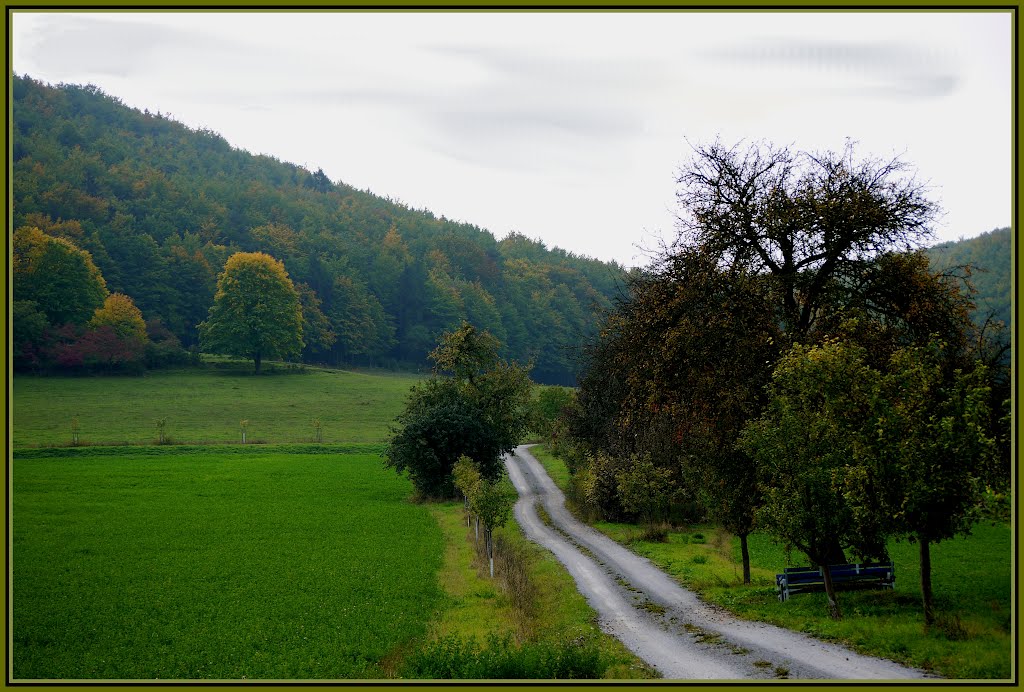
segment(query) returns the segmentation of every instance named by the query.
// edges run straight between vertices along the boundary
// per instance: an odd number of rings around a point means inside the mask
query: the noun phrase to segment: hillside
[[[970,265],[972,269],[970,280],[978,293],[974,296],[977,307],[975,314],[977,320],[983,321],[990,313],[1007,326],[1011,326],[1012,256],[1011,245],[1011,232],[1009,228],[994,229],[977,237],[942,243],[928,249],[927,253],[933,266],[938,269],[946,269],[959,266]]]
[[[13,77],[13,228],[29,225],[68,239],[91,253],[110,290],[131,296],[146,318],[160,318],[187,347],[197,342],[196,325],[207,316],[218,274],[228,256],[237,251],[265,251],[282,260],[308,305],[318,306],[323,315],[318,328],[307,328],[305,360],[330,364],[421,365],[440,334],[466,319],[494,333],[505,345],[505,357],[534,362],[534,378],[542,382],[574,384],[576,346],[595,331],[599,309],[609,305],[626,270],[622,267],[579,256],[515,233],[499,242],[490,232],[326,179],[324,173],[237,149],[215,132],[191,129],[161,114],[129,108],[92,86],[47,85],[26,77]]]

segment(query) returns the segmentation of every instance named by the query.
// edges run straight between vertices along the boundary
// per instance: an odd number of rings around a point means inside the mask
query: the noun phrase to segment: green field
[[[789,555],[767,535],[755,534],[750,537],[752,584],[742,585],[739,539],[714,526],[679,527],[669,532],[667,542],[644,541],[637,525],[597,522],[595,527],[653,561],[709,601],[748,619],[761,620],[830,640],[843,642],[861,651],[920,667],[945,677],[963,679],[1005,679],[1011,677],[1013,604],[1012,595],[1013,535],[1009,524],[985,522],[977,524],[969,537],[944,541],[932,546],[932,578],[940,626],[925,634],[921,609],[920,574],[917,545],[893,541],[888,548],[895,564],[896,586],[893,591],[841,592],[838,597],[845,618],[839,623],[828,618],[824,593],[797,594],[782,604],[777,599],[774,575],[787,566],[809,563],[796,551]],[[570,480],[564,464],[541,446],[531,450],[564,490]]]
[[[419,377],[411,374],[367,373],[313,368],[253,376],[251,363],[217,363],[194,369],[151,371],[142,376],[106,377],[13,377],[13,442],[15,447],[70,444],[72,419],[77,416],[82,444],[152,444],[157,436],[156,419],[166,419],[166,434],[177,443],[226,443],[241,442],[239,421],[248,419],[247,440],[272,443],[310,442],[314,435],[313,418],[321,419],[323,442],[381,442],[388,436],[388,426],[402,408],[406,394]]]
[[[444,596],[434,576],[442,562],[443,535],[428,507],[409,503],[410,483],[382,467],[376,454],[288,453],[285,448],[238,446],[203,450],[174,447],[109,450],[87,448],[56,457],[57,450],[25,450],[13,460],[13,676],[19,679],[286,679],[381,678],[385,673],[382,663],[394,652],[423,637]]]

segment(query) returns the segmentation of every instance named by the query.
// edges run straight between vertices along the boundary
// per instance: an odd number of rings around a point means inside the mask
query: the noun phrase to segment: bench
[[[862,588],[894,588],[894,566],[892,562],[883,563],[831,565],[829,568],[835,590]],[[785,568],[783,574],[776,574],[778,597],[781,602],[785,602],[791,594],[824,590],[824,575],[821,567],[797,567],[795,568]]]

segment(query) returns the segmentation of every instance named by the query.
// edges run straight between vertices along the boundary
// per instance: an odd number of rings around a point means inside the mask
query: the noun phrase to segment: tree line
[[[623,267],[570,253],[514,232],[500,242],[487,231],[329,180],[324,173],[234,148],[213,131],[189,129],[165,114],[131,109],[93,86],[48,85],[17,74],[13,79],[13,171],[12,228],[37,228],[46,236],[66,240],[89,254],[110,292],[129,296],[148,321],[159,320],[159,332],[169,332],[185,350],[199,346],[199,326],[213,303],[218,277],[229,257],[239,252],[263,252],[283,263],[298,292],[307,319],[300,357],[308,363],[422,367],[440,336],[468,321],[498,337],[505,357],[534,364],[533,376],[544,383],[574,384],[578,366],[572,347],[595,333],[599,311],[610,306],[627,271]]]
[[[740,538],[744,581],[750,580],[747,538],[755,529],[767,532],[821,566],[886,557],[889,539],[911,540],[919,544],[925,623],[934,621],[930,574],[930,545],[968,530],[984,511],[1005,511],[1010,481],[1010,386],[1007,331],[997,321],[974,320],[968,272],[933,268],[922,249],[938,210],[904,161],[859,158],[852,142],[839,152],[799,152],[762,142],[727,146],[718,141],[697,147],[678,175],[679,235],[647,272],[637,273],[588,346],[578,391],[552,433],[557,452],[568,462],[577,506],[597,516],[646,522],[715,520]],[[842,617],[833,587],[825,581],[832,616]]]

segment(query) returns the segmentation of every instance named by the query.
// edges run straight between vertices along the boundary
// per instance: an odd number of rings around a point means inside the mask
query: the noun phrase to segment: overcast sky
[[[14,13],[12,41],[13,70],[44,81],[96,85],[131,106],[170,114],[179,122],[220,132],[232,145],[323,171],[332,179],[490,230],[500,239],[513,230],[576,253],[635,266],[646,262],[640,248],[672,236],[676,171],[689,155],[690,144],[764,139],[801,150],[840,150],[851,137],[863,156],[901,157],[915,167],[945,212],[935,230],[940,240],[974,236],[1011,222],[1011,15],[1007,12],[636,13],[282,13],[276,12]]]

